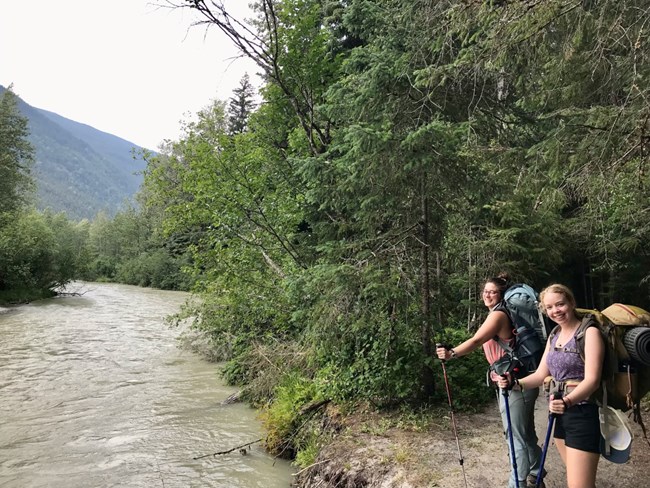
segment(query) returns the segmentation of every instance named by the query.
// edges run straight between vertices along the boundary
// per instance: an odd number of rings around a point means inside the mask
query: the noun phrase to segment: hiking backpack
[[[524,376],[535,371],[539,365],[545,348],[548,333],[551,328],[552,321],[542,314],[539,305],[539,297],[536,291],[528,285],[519,283],[511,286],[504,293],[504,302],[507,314],[511,321],[515,337],[515,345],[511,347],[497,336],[494,340],[507,352],[505,356],[492,365],[492,369],[498,374],[502,374],[506,372],[519,372],[519,377]]]
[[[585,336],[586,330],[595,324],[601,333],[605,346],[600,386],[590,398],[601,407],[601,411],[608,412],[610,407],[625,412],[632,410],[633,419],[641,428],[646,441],[650,445],[641,415],[640,401],[650,390],[650,313],[638,307],[616,303],[601,311],[582,309],[576,309],[577,315],[582,320],[575,333],[576,347],[584,362]],[[603,453],[610,454],[611,442],[605,432],[601,432],[604,436],[602,440]],[[550,334],[551,340],[558,331],[558,326]],[[608,419],[601,417],[601,429]]]
[[[616,303],[601,311],[595,310],[575,309],[582,320],[575,334],[577,350],[584,361],[584,337],[591,318],[595,320],[605,344],[605,352],[603,361],[601,385],[592,398],[601,406],[609,406],[626,412],[632,409],[635,414],[635,420],[640,416],[639,403],[642,397],[650,391],[650,313],[638,307]],[[551,337],[556,333],[555,329],[551,333]]]

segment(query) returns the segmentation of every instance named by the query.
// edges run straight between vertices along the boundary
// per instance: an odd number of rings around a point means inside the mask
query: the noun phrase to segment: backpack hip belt
[[[553,392],[559,391],[566,395],[573,391],[581,382],[581,380],[570,379],[563,381],[559,381],[555,380],[552,376],[547,376],[544,381],[543,386],[544,391],[547,397]],[[591,397],[585,402],[592,402]]]

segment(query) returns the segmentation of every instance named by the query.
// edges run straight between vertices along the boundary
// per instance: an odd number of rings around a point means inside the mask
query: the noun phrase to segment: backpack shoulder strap
[[[595,317],[591,314],[586,313],[582,317],[581,322],[577,330],[575,336],[576,340],[576,344],[581,358],[584,362],[585,356],[585,342],[584,337],[587,329],[591,327],[600,327]]]
[[[556,325],[551,331],[548,336],[548,340],[551,341],[553,337],[554,337],[558,334],[560,326],[558,325]]]
[[[513,319],[512,320],[511,312],[509,311],[507,306],[505,300],[501,300],[497,305],[496,304],[492,310],[493,311],[500,311],[504,313],[507,317],[509,321],[511,328],[515,329],[514,328]]]
[[[510,325],[511,331],[514,331],[514,323],[511,315],[508,309],[504,300],[501,300],[491,311],[500,311],[504,313],[508,319]],[[506,342],[497,335],[493,338],[501,348],[508,353],[511,354],[513,353],[513,348],[509,346],[507,342]]]

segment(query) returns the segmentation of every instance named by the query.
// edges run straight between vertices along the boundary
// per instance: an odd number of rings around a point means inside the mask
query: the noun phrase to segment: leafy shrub
[[[80,239],[75,227],[62,216],[46,212],[27,211],[16,214],[11,222],[2,228],[0,235],[0,290],[22,290],[19,295],[37,297],[50,295],[53,289],[75,278],[84,256]]]
[[[486,375],[488,364],[481,350],[476,350],[471,353],[457,360],[448,361],[445,365],[454,407],[458,410],[474,411],[478,410],[487,403],[495,398],[495,389],[486,385]],[[435,360],[434,370],[436,375],[436,389],[440,402],[448,402],[442,367],[439,365],[439,361]],[[446,342],[452,345],[460,344],[471,336],[466,331],[455,329],[445,329],[443,334],[446,338]]]
[[[292,458],[304,449],[314,452],[314,438],[315,432],[305,430],[309,420],[314,414],[314,410],[308,411],[304,408],[311,403],[316,402],[322,399],[315,382],[298,372],[294,371],[283,376],[274,391],[274,398],[261,410],[260,417],[267,432],[266,445],[270,452],[281,457]],[[307,453],[301,455],[303,459],[307,458]]]
[[[126,259],[115,266],[115,275],[114,279],[119,282],[146,287],[151,287],[160,289],[177,290],[187,290],[189,287],[189,277],[183,273],[182,268],[183,263],[181,259],[171,256],[163,249],[158,249],[151,252],[142,253],[136,257]]]

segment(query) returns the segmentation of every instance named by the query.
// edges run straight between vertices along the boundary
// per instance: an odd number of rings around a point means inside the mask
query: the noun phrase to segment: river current
[[[186,487],[289,487],[293,468],[285,461],[272,459],[256,442],[244,455],[237,450],[231,453],[194,460],[198,456],[227,450],[264,436],[254,410],[243,404],[221,404],[236,389],[223,385],[215,365],[177,347],[178,330],[165,325],[164,317],[178,310],[187,294],[112,284],[80,283],[74,288],[81,296],[58,297],[4,310],[0,314],[0,486],[4,488]]]

